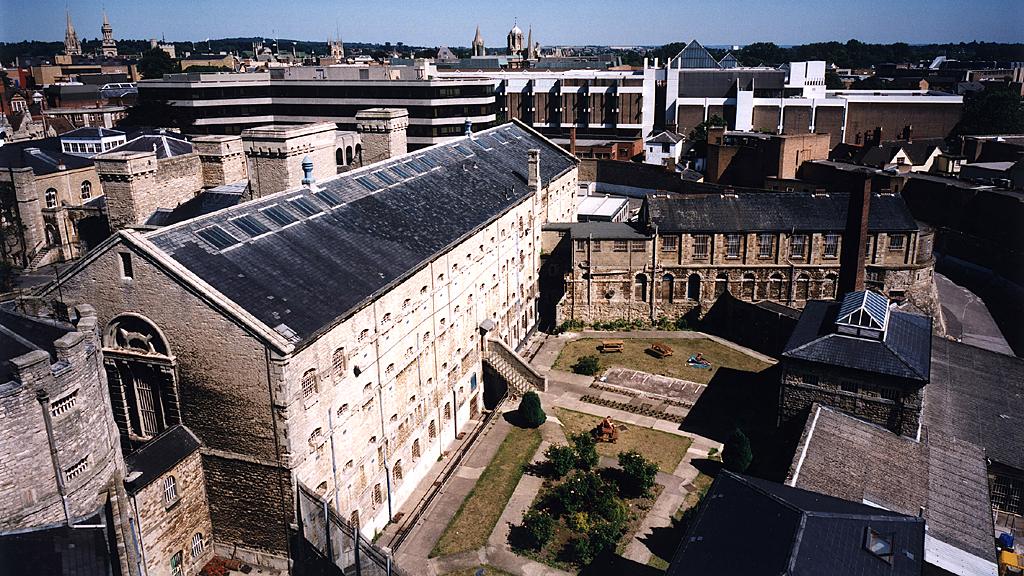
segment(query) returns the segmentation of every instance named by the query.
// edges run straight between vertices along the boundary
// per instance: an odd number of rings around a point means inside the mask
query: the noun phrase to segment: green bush
[[[647,496],[654,485],[658,469],[658,465],[646,459],[636,451],[620,452],[617,459],[621,469],[620,490],[624,496],[638,497]]]
[[[593,525],[589,533],[591,548],[595,556],[606,549],[614,549],[615,545],[621,536],[623,531],[623,525],[609,522],[604,522]]]
[[[588,535],[581,535],[571,539],[566,546],[566,550],[575,563],[579,565],[586,565],[592,562],[598,551],[594,549],[591,539]]]
[[[518,408],[518,414],[524,426],[531,428],[535,428],[546,422],[546,415],[542,408],[539,396],[533,391],[528,391],[523,397]]]
[[[526,541],[526,545],[536,550],[540,549],[550,540],[554,533],[555,521],[550,515],[543,511],[530,508],[524,516],[522,524],[524,531]]]
[[[724,444],[722,455],[722,461],[725,468],[731,471],[739,473],[745,472],[749,466],[753,458],[749,438],[737,427]]]
[[[572,367],[573,372],[577,374],[592,376],[598,374],[601,368],[600,363],[600,359],[594,355],[585,355],[578,359],[576,363]]]
[[[576,466],[576,455],[575,451],[572,447],[564,445],[551,445],[545,452],[549,469],[555,478],[561,478],[570,472]]]
[[[551,503],[556,509],[556,515],[570,515],[581,511],[588,512],[595,509],[595,506],[607,507],[605,501],[610,498],[614,500],[613,492],[600,476],[591,471],[577,471],[554,490],[551,496]]]
[[[581,432],[570,436],[569,439],[573,446],[576,456],[576,464],[579,469],[584,470],[589,470],[597,466],[599,460],[599,456],[596,449],[596,441],[592,435],[588,432]]]
[[[559,325],[556,332],[558,333],[571,332],[577,332],[582,331],[585,327],[584,323],[578,320],[568,320]]]
[[[587,512],[580,511],[569,515],[566,518],[566,525],[572,530],[577,532],[588,533],[591,527],[589,516]]]
[[[690,330],[687,319],[681,316],[676,319],[674,323],[675,329],[680,330]]]

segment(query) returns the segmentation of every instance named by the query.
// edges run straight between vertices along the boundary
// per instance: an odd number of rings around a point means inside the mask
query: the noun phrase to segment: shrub
[[[674,325],[677,330],[689,330],[688,322],[686,318],[681,316],[675,320]]]
[[[582,432],[572,435],[570,439],[576,454],[576,464],[579,469],[584,470],[589,470],[597,466],[599,460],[599,456],[596,449],[596,441],[589,432]]]
[[[527,545],[536,550],[541,549],[553,536],[555,524],[554,519],[546,512],[534,509],[530,509],[524,516],[522,524]]]
[[[587,512],[580,511],[567,516],[566,523],[569,528],[577,532],[588,533],[591,527],[589,516]]]
[[[594,355],[587,355],[578,359],[578,360],[572,367],[573,372],[577,374],[592,376],[596,375],[600,370],[600,359]]]
[[[646,459],[636,451],[620,452],[618,458],[621,471],[620,489],[623,495],[636,497],[648,495],[650,489],[654,486],[658,469],[658,465]]]
[[[578,471],[572,475],[553,492],[551,502],[562,514],[572,514],[583,511],[589,511],[594,509],[595,505],[602,504],[605,499],[614,497],[605,482],[595,473],[591,471]]]
[[[533,391],[529,391],[522,397],[518,410],[518,415],[525,426],[531,428],[535,428],[546,422],[546,415],[541,406],[541,402],[539,396]]]
[[[561,478],[570,472],[574,467],[576,463],[576,455],[575,451],[572,447],[564,445],[552,445],[544,452],[548,462],[548,467],[552,475],[556,478]]]
[[[750,443],[748,437],[737,427],[727,440],[724,445],[722,453],[722,461],[725,468],[733,472],[742,473],[748,468],[753,458]]]
[[[595,556],[606,549],[613,549],[623,532],[623,525],[609,522],[604,522],[594,525],[589,533],[591,548]]]
[[[568,543],[566,549],[569,555],[577,565],[586,565],[593,561],[597,552],[592,544],[591,539],[588,535],[583,535],[572,538]]]

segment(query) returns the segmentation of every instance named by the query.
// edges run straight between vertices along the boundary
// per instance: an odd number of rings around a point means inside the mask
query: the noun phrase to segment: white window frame
[[[169,506],[177,502],[180,498],[177,487],[177,481],[175,475],[168,475],[164,480],[163,486],[164,492],[164,502],[165,506]]]

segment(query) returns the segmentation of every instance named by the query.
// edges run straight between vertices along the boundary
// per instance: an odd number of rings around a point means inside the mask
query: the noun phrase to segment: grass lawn
[[[442,576],[476,576],[478,570],[483,569],[484,576],[514,576],[509,573],[488,565],[480,565],[472,568],[468,568],[448,573]]]
[[[499,447],[494,457],[485,469],[430,553],[431,557],[444,556],[474,550],[484,546],[522,475],[525,465],[529,463],[539,446],[542,438],[539,430],[513,427]]]
[[[614,443],[600,442],[596,445],[599,455],[617,458],[619,452],[635,450],[644,457],[658,464],[660,470],[670,474],[675,470],[692,442],[689,438],[631,424],[627,424],[628,430],[620,431],[618,441]],[[558,407],[553,409],[564,426],[567,436],[573,434],[592,430],[603,418]]]
[[[768,364],[710,339],[702,338],[692,338],[642,339],[624,338],[624,351],[617,353],[599,353],[598,348],[602,339],[581,339],[569,342],[562,350],[554,365],[555,369],[570,371],[579,358],[586,355],[597,355],[601,361],[601,373],[613,365],[705,384],[709,383],[720,366],[742,371],[757,372],[767,368]],[[674,355],[659,360],[645,351],[656,342],[665,343],[673,349]],[[713,365],[711,370],[699,369],[688,366],[687,361],[690,356],[699,352]],[[617,339],[615,335],[610,333],[607,339]]]

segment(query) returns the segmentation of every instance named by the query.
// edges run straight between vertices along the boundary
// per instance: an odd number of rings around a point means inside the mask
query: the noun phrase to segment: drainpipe
[[[384,422],[382,393],[383,391],[383,384],[378,390],[378,403],[382,435],[382,441],[384,444],[384,449],[382,452],[382,461],[385,473],[385,477],[387,493],[388,518],[391,522],[393,513],[392,506],[391,484],[390,471],[387,454],[389,446],[389,442],[386,433]]]
[[[54,436],[50,407],[49,396],[45,390],[38,390],[36,396],[41,406],[54,473],[58,492],[60,496],[66,523],[69,527],[72,524],[67,495]]]
[[[339,512],[341,511],[338,492],[339,492],[334,437],[334,428],[331,408],[328,405],[327,410],[327,416],[330,432],[330,437],[332,475],[334,483],[334,502],[335,510]],[[325,513],[325,518],[327,517]]]
[[[657,272],[658,237],[659,239],[657,224],[654,227],[654,236],[652,244],[652,266],[650,288],[650,319],[653,325],[655,321],[657,312],[657,305],[655,296],[656,292],[655,287],[658,281]]]

